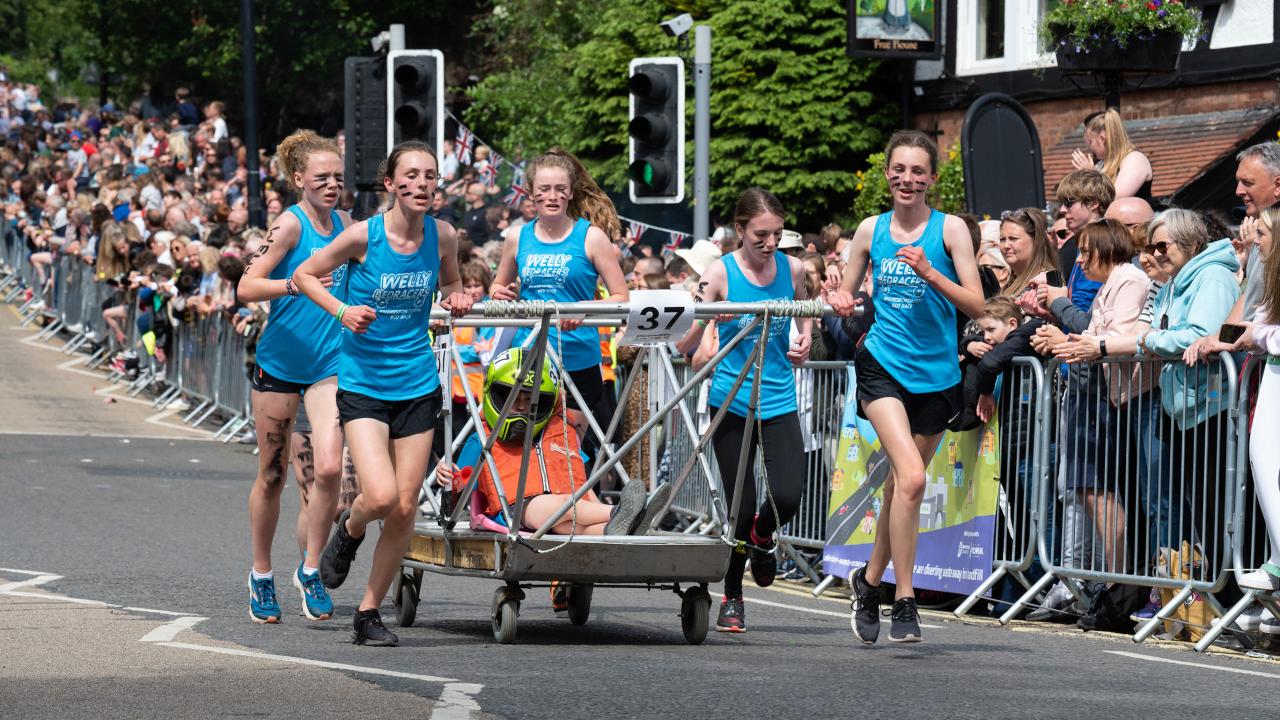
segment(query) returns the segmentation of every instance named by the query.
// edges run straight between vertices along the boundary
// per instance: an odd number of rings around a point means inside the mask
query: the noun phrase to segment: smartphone
[[[1246,326],[1232,323],[1226,323],[1221,326],[1218,337],[1221,342],[1228,343],[1235,343],[1242,335],[1246,329]]]

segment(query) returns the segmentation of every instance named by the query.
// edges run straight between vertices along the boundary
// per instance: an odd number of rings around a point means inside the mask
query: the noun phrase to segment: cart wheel
[[[496,609],[492,621],[493,634],[496,641],[500,644],[512,644],[516,638],[518,611],[519,602],[512,600],[502,600]]]
[[[593,593],[593,585],[589,583],[571,583],[568,588],[568,616],[572,624],[580,626],[585,624],[589,618]]]
[[[685,640],[692,645],[700,645],[707,637],[711,599],[705,588],[696,588],[688,591],[682,601],[681,612],[681,622]]]
[[[416,569],[412,571],[413,587],[418,598],[421,598],[421,590],[424,572]]]
[[[400,627],[411,627],[415,620],[419,596],[411,577],[404,573],[400,579],[398,591],[395,595],[395,605],[397,621]]]

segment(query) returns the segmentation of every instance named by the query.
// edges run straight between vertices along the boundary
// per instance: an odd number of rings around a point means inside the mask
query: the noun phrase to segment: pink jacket
[[[1123,263],[1113,268],[1103,286],[1099,289],[1092,306],[1092,318],[1085,333],[1102,339],[1113,336],[1129,335],[1134,333],[1147,298],[1150,280],[1143,271],[1131,263]],[[1129,372],[1119,372],[1108,363],[1104,368],[1108,378],[1110,400],[1113,405],[1119,405],[1152,388],[1159,374],[1156,369],[1139,364]]]

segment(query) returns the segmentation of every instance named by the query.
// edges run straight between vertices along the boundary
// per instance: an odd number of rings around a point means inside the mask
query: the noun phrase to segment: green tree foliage
[[[76,78],[90,61],[125,77],[125,85],[111,88],[111,96],[125,105],[150,87],[157,102],[169,102],[177,85],[188,85],[199,99],[224,99],[234,119],[242,111],[243,85],[239,2],[229,0],[61,0],[35,5],[28,0],[0,0],[0,37],[13,40],[5,46],[17,68],[41,68],[40,77],[22,78],[44,82],[43,71],[56,67],[64,78]],[[438,0],[427,4],[408,0],[254,0],[255,54],[258,72],[261,138],[268,144],[294,128],[298,122],[326,123],[332,131],[341,125],[344,57],[370,55],[369,38],[393,22],[407,22],[408,47],[436,47],[458,56],[478,0]],[[96,89],[80,87],[80,95],[96,96]],[[5,27],[3,21],[11,17],[22,21]]]
[[[856,180],[851,170],[882,142],[898,111],[870,92],[877,63],[845,57],[845,4],[831,0],[705,0],[698,2],[643,0],[498,0],[477,26],[478,36],[487,40],[489,64],[483,80],[469,92],[473,102],[466,115],[467,123],[511,152],[517,147],[538,151],[556,143],[578,153],[603,185],[617,189],[626,186],[626,68],[631,57],[679,54],[676,42],[661,32],[659,20],[687,11],[713,30],[711,181],[713,210],[728,215],[740,191],[756,184],[777,193],[799,227],[815,227],[833,218],[848,220]],[[688,103],[689,159],[692,155],[692,90]],[[684,51],[688,73],[693,74],[691,51]]]

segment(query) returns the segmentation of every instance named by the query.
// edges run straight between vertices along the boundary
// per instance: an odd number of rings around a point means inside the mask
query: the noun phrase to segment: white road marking
[[[756,604],[786,609],[820,615],[840,618],[847,621],[851,615],[846,612],[844,613],[832,611],[816,609],[764,600],[753,597],[745,597],[749,604]],[[920,627],[925,628],[938,629],[942,629],[943,626],[925,624],[921,623]],[[888,621],[882,619],[882,623]]]
[[[191,627],[208,618],[192,615],[186,615],[159,626],[140,639],[140,642],[172,642],[178,633]]]
[[[200,645],[181,642],[162,642],[160,646],[269,660],[367,674],[436,683],[455,683],[455,679],[434,676],[339,663],[232,648]]]
[[[470,720],[473,716],[473,712],[479,711],[480,707],[473,696],[479,693],[484,686],[479,684],[465,683],[446,683],[438,701],[434,705],[430,720]]]
[[[200,433],[200,435],[187,436],[132,434],[127,436],[109,433],[42,431],[37,433],[23,430],[0,430],[0,436],[37,436],[42,438],[53,437],[100,438],[116,439],[127,438],[145,440],[169,440],[212,441],[212,432],[182,428],[188,432]],[[179,429],[179,426],[163,424],[161,426]],[[28,460],[28,464],[38,464],[38,460]]]
[[[112,604],[100,601],[54,594],[26,592],[17,588],[33,587],[64,577],[56,574],[0,567],[0,572],[34,576],[24,580],[0,584],[0,595],[12,596],[121,609],[127,611],[175,616],[175,619],[152,630],[139,640],[160,646],[275,661],[349,672],[444,684],[444,689],[433,707],[432,720],[470,720],[481,708],[474,698],[485,687],[481,684],[462,682],[449,678],[339,663],[232,648],[209,646],[173,641],[174,636],[209,618],[189,614],[156,609]]]
[[[43,600],[53,602],[64,602],[108,608],[120,608],[121,606],[100,601],[46,593],[39,593],[10,590],[5,590],[0,585],[0,595],[29,598]]]
[[[0,585],[0,594],[8,594],[20,588],[37,586],[63,578],[59,575],[46,573],[26,580],[18,581],[14,581]]]
[[[1274,679],[1280,679],[1280,674],[1270,673],[1240,668],[1236,668],[1163,658],[1124,651],[1104,651],[1110,654],[1131,658],[1161,663],[1191,667]]]

